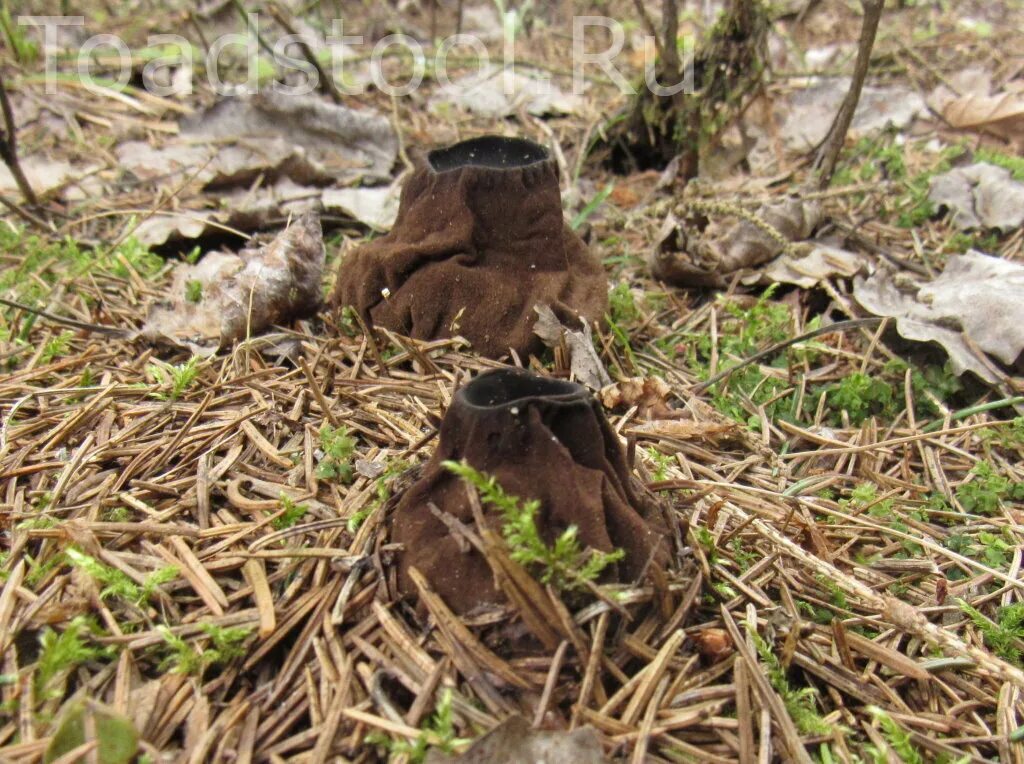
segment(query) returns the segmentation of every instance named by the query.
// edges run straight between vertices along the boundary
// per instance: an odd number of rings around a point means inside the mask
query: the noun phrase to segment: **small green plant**
[[[999,512],[1002,502],[1006,500],[1024,500],[1024,483],[1015,483],[995,472],[991,464],[986,461],[979,461],[970,472],[971,479],[961,484],[955,491],[956,498],[966,511],[984,515],[993,515]]]
[[[669,468],[676,465],[676,460],[671,454],[663,454],[652,446],[646,449],[646,455],[653,463],[651,474],[654,480],[659,482],[664,481],[669,479]]]
[[[391,496],[391,490],[392,480],[410,467],[410,462],[399,459],[390,459],[385,469],[376,479],[374,499],[365,506],[351,515],[346,524],[347,530],[351,533],[355,533],[372,512],[384,504]]]
[[[742,538],[735,536],[730,541],[729,546],[731,555],[739,568],[743,571],[748,570],[751,566],[760,556],[759,554],[746,548]]]
[[[282,492],[279,498],[283,512],[272,521],[272,526],[277,530],[283,530],[291,527],[300,521],[308,511],[307,505],[303,504],[297,504],[286,494]]]
[[[356,440],[349,434],[349,430],[344,426],[335,427],[325,422],[320,431],[321,448],[323,453],[319,458],[315,476],[322,479],[337,479],[344,483],[351,482],[354,476],[354,469],[352,463],[352,459],[355,454]]]
[[[707,528],[703,526],[694,526],[694,534],[710,565],[714,565],[718,563],[719,559],[719,554],[717,545],[713,533]]]
[[[176,365],[167,365],[149,364],[148,369],[161,386],[170,386],[170,391],[166,393],[162,392],[154,393],[155,398],[176,400],[191,388],[198,377],[200,370],[198,366],[199,358],[194,356],[184,363]]]
[[[510,548],[512,559],[526,566],[533,565],[540,569],[539,580],[544,583],[551,583],[559,590],[576,590],[597,579],[604,568],[624,558],[624,550],[618,549],[608,553],[590,549],[588,553],[580,549],[576,526],[570,525],[555,540],[553,546],[548,546],[541,537],[535,519],[541,504],[536,500],[524,501],[505,492],[492,476],[487,476],[463,462],[445,461],[442,466],[472,485],[480,493],[481,501],[494,507],[501,513],[503,520],[503,535]]]
[[[826,389],[829,405],[836,411],[846,411],[852,424],[859,425],[871,415],[881,415],[888,419],[893,417],[895,413],[894,407],[893,386],[887,382],[860,372],[854,372]]]
[[[245,654],[242,642],[251,634],[252,629],[241,627],[228,628],[211,624],[202,624],[201,629],[210,641],[210,645],[201,650],[195,648],[183,638],[175,634],[165,625],[157,625],[157,629],[171,653],[160,663],[160,670],[169,670],[174,673],[189,674],[200,676],[209,667],[226,663]]]
[[[766,640],[760,636],[752,625],[747,623],[747,630],[753,640],[758,653],[766,668],[768,678],[773,688],[779,693],[790,716],[803,734],[831,734],[832,728],[818,712],[816,708],[815,699],[817,692],[814,688],[808,687],[798,689],[792,688],[779,660]]]
[[[876,706],[868,706],[867,710],[880,726],[882,735],[890,748],[903,764],[924,764],[924,759],[911,740],[910,734],[893,719],[887,712]],[[887,757],[883,756],[878,760],[886,761]]]
[[[138,606],[149,601],[160,586],[177,578],[179,573],[177,567],[169,566],[158,569],[145,577],[143,584],[139,585],[123,572],[113,567],[106,565],[74,548],[69,548],[65,550],[66,559],[74,566],[82,570],[104,587],[100,593],[100,599],[118,598]]]
[[[891,497],[877,501],[877,488],[874,484],[864,483],[857,486],[851,491],[849,499],[840,499],[839,505],[856,511],[866,509],[868,515],[884,523],[892,530],[905,534],[910,531],[906,521],[908,517],[918,521],[927,521],[927,513],[918,508],[908,510],[901,506],[897,508],[895,499]],[[904,551],[892,555],[897,558],[915,557],[924,554],[924,548],[919,544],[908,539],[899,540]]]
[[[185,298],[190,303],[196,304],[201,302],[203,294],[203,287],[202,282],[195,280],[190,280],[186,282],[185,289]]]
[[[815,577],[819,584],[828,591],[831,604],[836,607],[842,609],[846,609],[848,605],[845,593],[839,585],[833,580],[823,575],[819,575]]]
[[[833,613],[829,609],[818,606],[802,599],[797,599],[796,603],[799,610],[807,614],[811,620],[818,624],[827,625],[831,624],[833,617]]]
[[[997,569],[1008,569],[1016,544],[999,535],[985,531],[980,531],[976,538],[963,534],[953,534],[946,538],[944,545],[953,551],[968,557],[982,561],[988,566]],[[954,568],[948,574],[959,573]]]
[[[106,522],[128,522],[131,518],[131,511],[128,507],[121,505],[117,505],[103,510],[103,520]]]
[[[958,599],[957,603],[960,608],[971,620],[981,633],[986,646],[1001,657],[1018,666],[1024,666],[1022,662],[1022,648],[1024,648],[1024,603],[1016,603],[998,608],[995,621],[989,619],[963,599]]]
[[[622,281],[609,291],[609,312],[610,320],[620,326],[636,320],[640,316],[633,293],[628,282]]]
[[[108,656],[110,651],[87,643],[89,635],[96,630],[95,624],[84,616],[78,616],[69,622],[63,632],[57,632],[48,627],[43,632],[40,638],[40,651],[34,676],[36,699],[40,701],[49,700],[61,696],[62,688],[57,686],[60,679],[69,673],[80,664]]]
[[[40,355],[40,360],[43,364],[47,364],[58,358],[65,356],[69,352],[71,340],[73,339],[73,333],[69,331],[63,331],[58,335],[54,336],[47,340]]]
[[[720,300],[721,313],[718,336],[718,353],[722,363],[718,371],[722,371],[772,344],[790,337],[793,316],[790,307],[771,299],[779,285],[773,284],[748,308],[733,300]],[[763,407],[769,419],[792,419],[792,404],[785,392],[789,386],[786,380],[765,371],[760,364],[751,364],[736,371],[725,380],[708,388],[713,405],[725,415],[757,431],[761,425],[760,416],[751,413],[751,409]],[[707,379],[711,374],[710,361],[714,349],[708,332],[684,334],[656,344],[663,352],[675,355],[678,339],[683,339],[688,364],[697,370],[698,378]],[[788,365],[789,357],[784,353],[770,363],[771,367],[782,369]]]
[[[609,183],[590,200],[572,220],[570,223],[571,230],[578,230],[589,218],[605,201],[614,189],[614,185]]]
[[[429,748],[433,747],[447,754],[452,754],[460,747],[468,743],[468,739],[457,738],[452,711],[452,693],[448,687],[442,691],[434,713],[427,718],[420,727],[421,733],[413,743],[405,739],[393,739],[382,733],[369,733],[366,738],[368,743],[386,748],[394,755],[405,755],[412,764],[418,764],[424,761]]]

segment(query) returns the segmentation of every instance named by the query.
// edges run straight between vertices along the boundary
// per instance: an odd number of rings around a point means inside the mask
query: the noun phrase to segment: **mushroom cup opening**
[[[470,166],[498,169],[509,169],[520,168],[546,161],[549,155],[544,147],[530,140],[495,136],[485,136],[458,143],[450,147],[433,151],[428,154],[428,161],[432,170],[439,173]]]
[[[457,395],[466,406],[491,409],[510,406],[521,400],[540,397],[562,399],[560,400],[583,398],[588,394],[582,385],[566,381],[541,377],[525,372],[513,370],[498,370],[480,375],[460,390]]]

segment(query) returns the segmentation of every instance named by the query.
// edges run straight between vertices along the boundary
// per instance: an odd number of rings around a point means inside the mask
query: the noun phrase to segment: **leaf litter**
[[[4,519],[0,566],[0,759],[40,762],[83,693],[132,722],[141,753],[197,760],[407,760],[430,748],[462,754],[508,719],[522,717],[552,734],[592,727],[606,756],[721,762],[763,759],[849,761],[883,755],[949,762],[1019,759],[1024,676],[1012,650],[1018,643],[1021,431],[996,392],[957,393],[947,372],[913,353],[893,354],[886,334],[863,329],[819,333],[705,388],[702,383],[760,350],[818,329],[809,298],[823,295],[832,315],[862,316],[854,288],[842,273],[821,279],[812,293],[775,294],[766,301],[729,280],[719,294],[666,288],[650,278],[641,260],[667,213],[664,197],[625,210],[605,202],[591,242],[637,296],[613,316],[626,341],[604,328],[593,331],[595,352],[624,395],[610,418],[629,446],[636,473],[665,498],[690,529],[677,545],[687,573],[669,582],[670,610],[666,616],[648,588],[622,586],[581,605],[553,599],[573,638],[551,653],[502,655],[501,630],[518,622],[509,611],[454,622],[425,622],[389,595],[392,555],[381,521],[430,450],[432,435],[457,386],[494,364],[465,351],[457,340],[421,343],[386,334],[368,338],[343,315],[290,324],[297,360],[278,365],[253,336],[204,360],[118,338],[106,340],[4,307],[0,352],[8,367],[0,380],[0,512]],[[102,177],[111,195],[79,202],[60,232],[105,245],[81,265],[65,246],[41,242],[0,230],[0,253],[4,293],[64,314],[122,326],[143,324],[148,301],[171,295],[172,269],[152,264],[129,244],[106,250],[128,230],[121,221],[155,200],[111,181],[114,165]],[[920,200],[870,163],[858,162],[822,198],[831,243],[872,263],[908,263],[903,279],[914,302],[964,245],[944,219],[927,214],[909,231],[889,215]],[[938,24],[933,45],[902,38],[920,60],[897,45],[882,52],[928,88],[962,68],[965,55],[1002,67],[994,52],[1019,49],[1019,25],[1006,24],[997,42],[948,30],[938,8],[911,7],[892,17],[895,24]],[[68,551],[76,548],[137,584],[162,573],[148,600],[96,595]],[[388,466],[353,470],[346,480],[318,477],[324,425],[349,427],[354,462]],[[782,201],[789,182],[722,185],[721,197],[747,211]],[[402,103],[408,140],[441,144],[458,136]],[[901,150],[910,179],[934,172],[934,154],[910,139]],[[985,247],[1010,265],[1021,262],[1020,232],[1010,230]],[[547,123],[567,151],[588,127],[570,115]],[[647,402],[664,418],[659,390],[626,379],[663,379],[672,419],[638,417]],[[142,118],[131,101],[105,98],[106,117]],[[202,188],[182,199],[182,214],[214,211]],[[363,238],[366,229],[342,228],[329,256]],[[568,378],[571,360],[558,349],[544,368]],[[97,107],[61,92],[72,113],[94,115]],[[509,667],[528,689],[496,689]],[[460,625],[473,639],[454,643],[444,632]],[[485,118],[468,117],[475,131],[495,129]],[[516,125],[547,141],[543,125]],[[793,173],[786,155],[772,172]],[[999,378],[1020,385],[1011,367]],[[369,97],[384,114],[391,104]]]

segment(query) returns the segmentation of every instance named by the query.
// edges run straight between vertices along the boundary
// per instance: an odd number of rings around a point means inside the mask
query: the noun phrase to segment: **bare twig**
[[[654,22],[643,3],[643,0],[633,0],[634,6],[647,32],[654,40],[657,48],[661,47],[662,43]]]
[[[818,181],[820,189],[826,187],[830,182],[835,170],[839,155],[855,113],[869,66],[871,54],[884,5],[884,0],[861,0],[864,13],[856,62],[849,90],[837,113],[834,121],[826,137],[819,148],[814,164],[818,170]]]
[[[666,72],[672,75],[670,82],[676,82],[681,76],[681,63],[677,46],[677,41],[679,21],[678,0],[663,0],[662,13],[662,24],[661,55]]]
[[[39,202],[37,197],[21,167],[17,153],[16,127],[13,112],[2,75],[0,75],[0,107],[2,107],[4,126],[3,130],[0,134],[0,157],[8,167],[24,198],[31,206],[38,206]]]
[[[277,23],[290,35],[294,37],[295,41],[307,62],[313,66],[318,75],[320,87],[324,92],[328,94],[335,103],[342,103],[344,96],[339,90],[330,73],[326,71],[307,42],[297,33],[295,28],[281,9],[275,4],[267,5],[267,10]]]
[[[50,232],[52,229],[45,220],[35,215],[3,194],[0,194],[0,204],[2,204],[24,220],[32,224],[45,231]]]

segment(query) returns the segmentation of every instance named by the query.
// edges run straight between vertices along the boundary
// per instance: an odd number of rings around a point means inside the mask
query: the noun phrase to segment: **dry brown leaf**
[[[1004,92],[996,95],[980,94],[970,94],[958,96],[941,86],[930,99],[932,105],[952,127],[959,129],[985,130],[1013,141],[1024,140],[1024,93],[1009,88]]]
[[[557,347],[564,339],[570,355],[570,371],[577,381],[595,391],[611,384],[612,381],[594,347],[591,329],[585,322],[581,322],[582,331],[571,329],[563,325],[550,306],[538,305],[533,308],[538,315],[538,319],[534,326],[534,331],[548,347]]]

